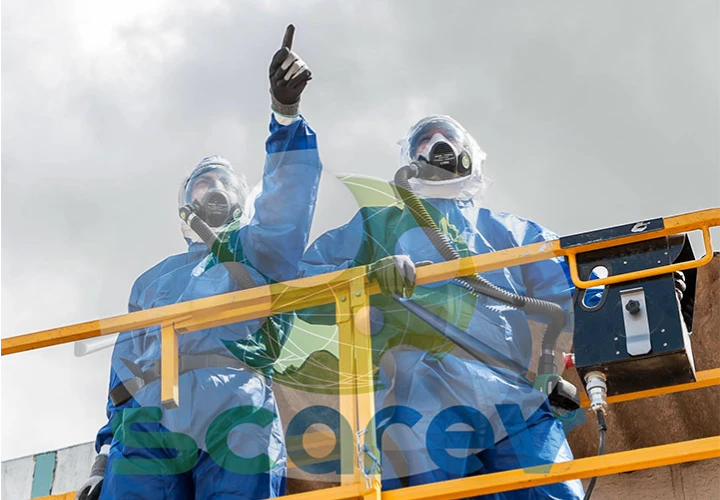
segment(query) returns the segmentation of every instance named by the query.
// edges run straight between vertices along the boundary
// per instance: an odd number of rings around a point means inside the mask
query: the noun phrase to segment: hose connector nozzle
[[[585,375],[586,388],[590,401],[590,409],[595,412],[601,412],[605,414],[607,410],[607,386],[606,381],[607,379],[604,373],[597,371],[592,371]]]

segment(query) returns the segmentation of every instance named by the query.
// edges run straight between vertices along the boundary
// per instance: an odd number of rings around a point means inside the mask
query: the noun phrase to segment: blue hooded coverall
[[[279,314],[269,317],[182,334],[178,341],[179,357],[216,355],[240,359],[241,365],[230,363],[181,372],[179,380],[180,407],[170,410],[160,408],[160,380],[152,380],[117,408],[109,398],[107,407],[108,423],[97,433],[96,450],[111,444],[101,498],[108,499],[255,499],[284,495],[286,458],[282,427],[271,387],[273,349],[279,351],[293,324],[293,314]],[[315,134],[302,117],[287,126],[280,125],[272,115],[266,148],[267,154],[263,177],[263,190],[255,204],[255,213],[250,224],[226,235],[236,260],[243,263],[257,285],[297,278],[297,266],[307,243],[321,171]],[[129,302],[129,313],[238,290],[237,284],[204,243],[189,242],[188,253],[170,256],[141,275],[134,283]],[[121,333],[114,349],[110,380],[110,391],[137,375],[157,368],[160,357],[160,328],[151,328]]]
[[[383,487],[390,489],[507,470],[544,465],[573,459],[561,423],[551,412],[545,397],[527,380],[476,360],[388,297],[380,294],[371,297],[371,321],[374,364],[379,368],[375,383],[378,439],[381,448]],[[390,255],[407,254],[415,263],[429,260],[435,263],[444,261],[406,207],[363,207],[348,224],[319,236],[304,255],[301,270],[303,277],[368,264]],[[476,297],[455,283],[446,281],[416,287],[411,300],[469,333],[478,351],[498,351],[525,367],[529,367],[533,342],[525,313],[483,296]],[[557,238],[553,233],[524,218],[477,207],[472,200],[430,199],[422,202],[462,257],[486,253]],[[482,273],[484,277],[498,286],[515,293],[560,303],[568,311],[573,288],[565,265],[559,258]],[[572,499],[584,497],[581,481],[572,481],[486,496],[493,499]],[[299,311],[298,316],[310,323],[334,323],[334,305]]]

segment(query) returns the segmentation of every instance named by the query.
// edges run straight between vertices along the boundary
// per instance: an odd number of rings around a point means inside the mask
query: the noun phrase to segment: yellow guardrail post
[[[354,348],[353,344],[354,330],[352,311],[350,304],[350,287],[346,286],[336,289],[337,294],[335,302],[336,310],[336,322],[338,330],[338,345],[339,366],[338,370],[339,404],[340,413],[350,427],[341,426],[339,433],[341,456],[341,485],[360,484],[362,475],[356,465],[354,449],[355,437],[358,427],[357,422],[356,391],[353,374],[354,370]],[[347,449],[351,446],[352,450]]]
[[[161,401],[163,406],[168,409],[172,409],[178,407],[179,401],[178,335],[175,330],[174,324],[163,324],[161,328]]]
[[[363,268],[362,276],[352,281],[350,285],[351,297],[351,305],[354,319],[353,344],[355,348],[355,366],[358,418],[358,431],[356,439],[358,459],[358,467],[362,470],[366,491],[363,498],[379,500],[381,491],[380,471],[381,467],[380,461],[381,457],[377,445],[375,423],[375,398],[373,352],[370,319],[370,295],[368,291],[366,275]]]
[[[370,314],[369,299],[364,268],[355,268],[347,271],[338,285],[333,286],[335,293],[336,316],[339,338],[339,364],[340,412],[349,424],[349,428],[340,428],[342,485],[363,484],[367,492],[362,495],[378,498],[380,493],[379,466],[373,459],[379,459],[375,444],[375,429],[367,425],[373,421],[374,406],[373,366],[370,330]],[[352,452],[345,451],[347,446],[352,446]]]

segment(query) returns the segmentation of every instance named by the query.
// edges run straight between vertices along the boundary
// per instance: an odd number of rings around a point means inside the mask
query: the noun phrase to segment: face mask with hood
[[[490,183],[489,179],[482,174],[482,168],[486,155],[466,130],[456,121],[449,116],[433,115],[421,120],[410,128],[405,138],[398,142],[401,147],[401,165],[407,165],[413,162],[420,162],[423,166],[419,176],[408,179],[414,193],[423,198],[439,198],[460,200],[481,199],[484,191]]]
[[[247,222],[243,216],[244,212],[245,202],[248,196],[248,186],[244,175],[236,173],[229,161],[219,156],[211,156],[203,159],[182,182],[178,196],[178,208],[193,204],[195,213],[215,232],[227,224],[239,220],[241,224]],[[181,230],[185,238],[195,242],[202,241],[186,222],[181,221]]]

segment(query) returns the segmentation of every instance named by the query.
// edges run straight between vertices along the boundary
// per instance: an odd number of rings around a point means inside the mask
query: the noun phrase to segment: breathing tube
[[[257,286],[252,279],[248,272],[242,264],[234,261],[234,256],[231,251],[227,248],[203,219],[196,213],[200,205],[196,202],[185,206],[179,209],[180,218],[187,223],[190,227],[202,240],[206,244],[213,254],[215,254],[238,284],[241,289],[248,289]]]
[[[199,203],[195,202],[179,209],[179,215],[202,240],[225,267],[230,275],[237,283],[241,291],[258,286],[253,280],[246,268],[242,263],[234,261],[234,255],[200,216],[196,213],[199,207]],[[268,350],[270,359],[274,363],[279,357],[282,346],[270,331],[269,318],[262,323],[260,331],[265,338],[265,343]]]
[[[500,288],[476,273],[471,276],[457,278],[453,280],[471,292],[488,297],[527,313],[544,315],[550,319],[542,343],[542,351],[539,363],[538,374],[557,374],[557,366],[555,360],[555,347],[559,336],[566,323],[566,314],[562,307],[554,303],[534,298],[519,295]],[[460,259],[460,255],[434,221],[418,196],[410,187],[409,178],[418,177],[424,167],[424,162],[414,162],[399,169],[396,174],[394,179],[397,190],[402,200],[433,245],[445,260],[455,260]]]

